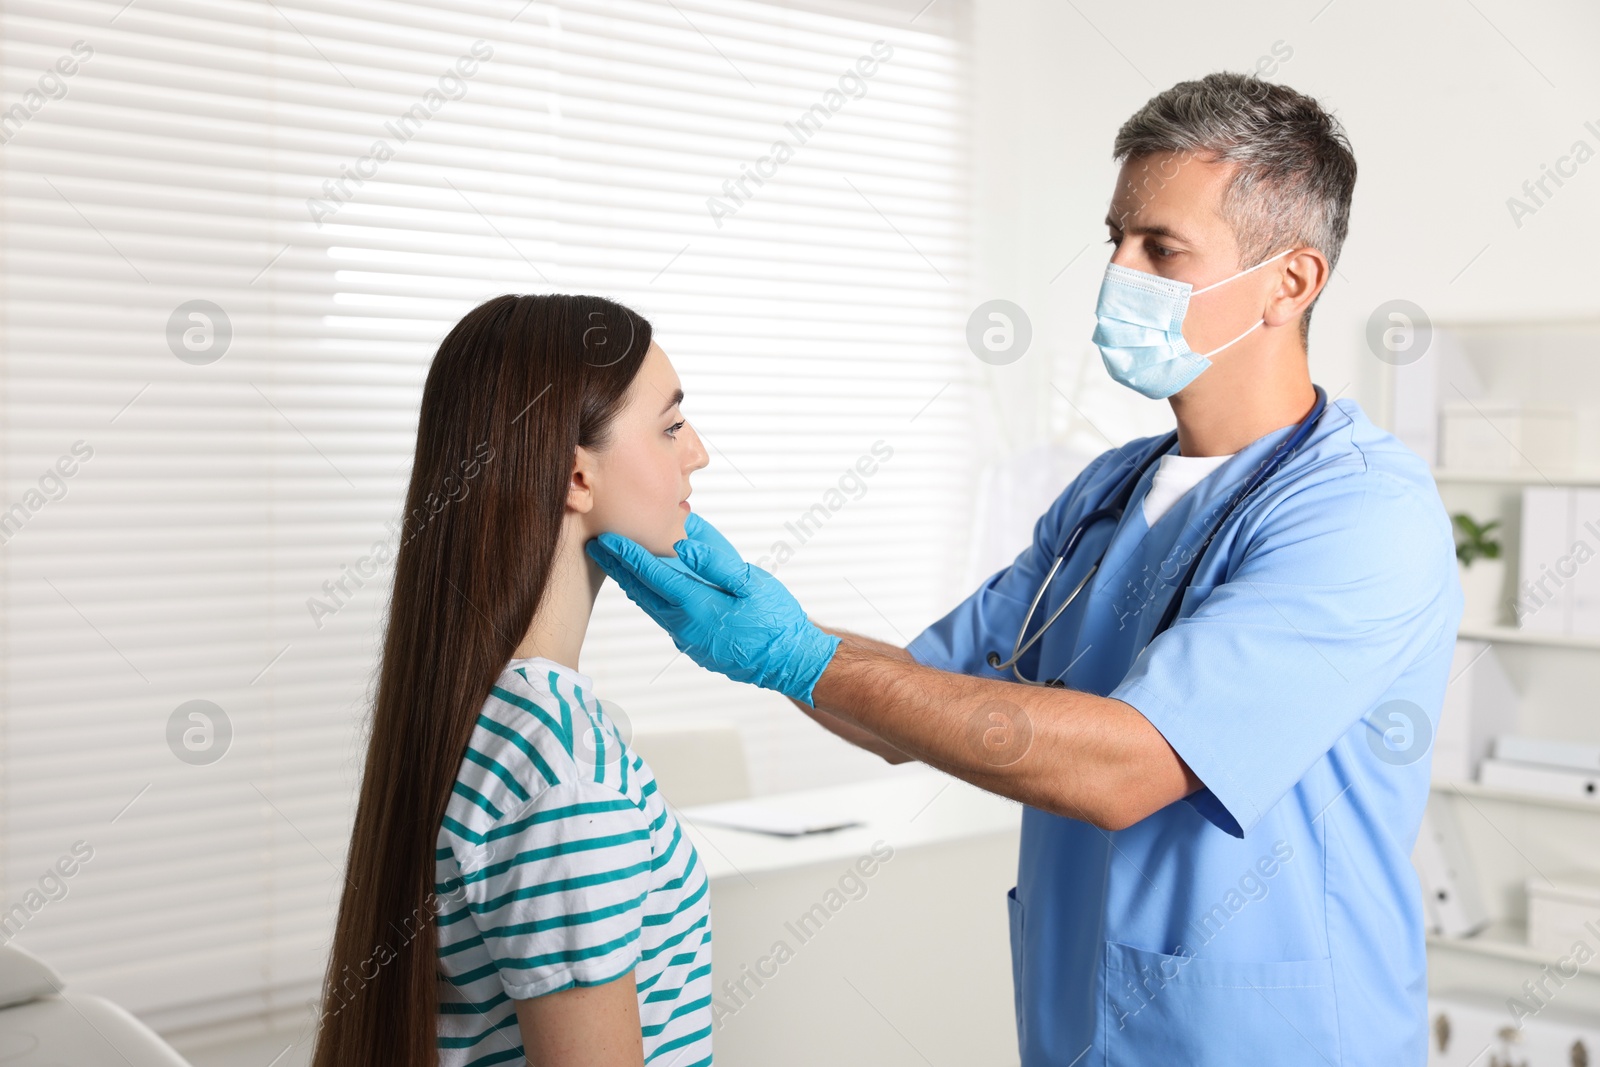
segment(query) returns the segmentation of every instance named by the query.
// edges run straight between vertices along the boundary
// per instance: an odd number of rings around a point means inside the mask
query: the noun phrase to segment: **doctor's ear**
[[[1263,318],[1268,326],[1274,327],[1287,325],[1303,315],[1325,286],[1331,274],[1330,265],[1322,252],[1314,248],[1306,247],[1297,250],[1285,258],[1278,286],[1270,296]]]
[[[574,465],[569,480],[566,504],[568,508],[581,514],[588,514],[596,505],[595,495],[597,465],[595,454],[582,446],[577,446],[575,450]]]

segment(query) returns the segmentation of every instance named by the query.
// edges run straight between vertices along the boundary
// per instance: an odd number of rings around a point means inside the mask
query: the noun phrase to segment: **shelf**
[[[1600,815],[1600,802],[1536,793],[1492,788],[1473,781],[1433,781],[1430,788],[1432,792],[1447,795],[1459,795],[1467,798],[1548,807]]]
[[[1434,467],[1431,472],[1436,483],[1443,484],[1534,485],[1544,485],[1582,487],[1600,487],[1600,472],[1588,472],[1547,470],[1542,473],[1535,470],[1489,470],[1465,468],[1446,468]]]
[[[1451,937],[1430,933],[1425,937],[1429,949],[1440,948],[1477,955],[1539,965],[1552,963],[1550,956],[1539,952],[1526,943],[1526,926],[1520,923],[1496,921],[1472,937]],[[1578,973],[1591,979],[1600,979],[1600,971],[1584,968]]]
[[[1549,634],[1523,630],[1514,627],[1493,626],[1489,627],[1463,627],[1458,630],[1458,637],[1502,643],[1531,645],[1600,651],[1600,637],[1580,635]]]
[[[1549,962],[1541,957],[1526,943],[1526,927],[1522,924],[1496,921],[1472,937],[1456,937],[1430,933],[1425,937],[1428,947],[1441,947],[1481,955],[1523,962],[1542,963]]]

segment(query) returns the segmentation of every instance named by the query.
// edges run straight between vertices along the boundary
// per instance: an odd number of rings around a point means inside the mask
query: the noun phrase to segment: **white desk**
[[[852,814],[865,825],[797,838],[784,838],[696,823],[694,807],[676,812],[709,872],[712,899],[714,1007],[719,1004],[713,1049],[719,1067],[809,1067],[868,1064],[874,1067],[1015,1067],[1019,1060],[1016,1044],[1005,894],[1015,881],[1021,806],[918,765],[907,765],[885,780],[759,798],[762,803]]]

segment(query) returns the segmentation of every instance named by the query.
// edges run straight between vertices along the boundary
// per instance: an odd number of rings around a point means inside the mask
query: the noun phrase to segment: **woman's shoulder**
[[[581,771],[586,750],[580,737],[589,727],[595,699],[578,680],[536,659],[509,663],[492,685],[479,716],[478,728],[495,738],[497,747],[508,748],[530,757],[527,743],[532,744],[545,765],[552,771],[568,770]]]
[[[613,755],[605,752],[606,743],[620,744],[613,731],[600,728],[599,704],[580,680],[539,660],[512,661],[492,684],[469,737],[449,802],[443,829],[472,843],[502,821],[537,805],[542,795],[579,790],[590,793],[600,782],[594,768]]]

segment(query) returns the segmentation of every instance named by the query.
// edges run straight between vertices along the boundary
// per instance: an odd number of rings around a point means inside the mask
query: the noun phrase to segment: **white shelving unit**
[[[1524,631],[1508,626],[1464,627],[1458,631],[1458,637],[1484,640],[1498,643],[1550,647],[1600,652],[1600,638],[1581,635],[1558,635]]]
[[[1536,474],[1514,471],[1462,470],[1434,467],[1433,474],[1436,482],[1442,485],[1511,485],[1520,487],[1526,485],[1544,485],[1582,487],[1600,487],[1600,473],[1549,470]]]
[[[1499,1001],[1523,995],[1523,982],[1539,980],[1556,958],[1529,947],[1526,935],[1526,880],[1556,877],[1575,870],[1600,869],[1600,803],[1511,792],[1468,782],[1435,782],[1429,806],[1448,806],[1465,839],[1470,864],[1493,920],[1487,929],[1470,938],[1429,937],[1429,990],[1469,990]],[[1532,485],[1600,487],[1600,451],[1591,432],[1579,433],[1579,452],[1569,464],[1544,463],[1532,470],[1508,436],[1505,463],[1470,469],[1434,468],[1435,481],[1449,513],[1466,512],[1479,521],[1498,518],[1507,575],[1497,623],[1463,627],[1458,636],[1490,642],[1518,693],[1515,730],[1523,734],[1600,744],[1600,636],[1548,634],[1518,630],[1507,606],[1517,584],[1522,488]],[[1420,451],[1426,452],[1427,397],[1436,420],[1442,404],[1474,392],[1485,411],[1500,403],[1600,405],[1600,326],[1600,322],[1441,324],[1432,351],[1415,365],[1395,369],[1389,380],[1388,425]],[[1600,944],[1593,944],[1598,958],[1560,987],[1552,1003],[1567,1011],[1592,1015],[1600,1027]]]
[[[1469,802],[1475,799],[1527,806],[1572,810],[1600,816],[1600,801],[1553,796],[1490,787],[1475,781],[1450,782],[1434,782],[1433,792],[1463,798]],[[1600,833],[1600,825],[1596,829]]]
[[[1500,1000],[1523,995],[1523,981],[1539,981],[1560,957],[1536,950],[1527,944],[1525,879],[1543,874],[1547,877],[1592,863],[1600,836],[1600,803],[1493,789],[1472,781],[1435,783],[1429,803],[1449,805],[1469,842],[1474,873],[1495,916],[1487,928],[1468,938],[1428,936],[1429,989],[1472,990]],[[1600,1020],[1600,967],[1592,963],[1558,989],[1555,1000],[1565,1012],[1588,1013]]]

